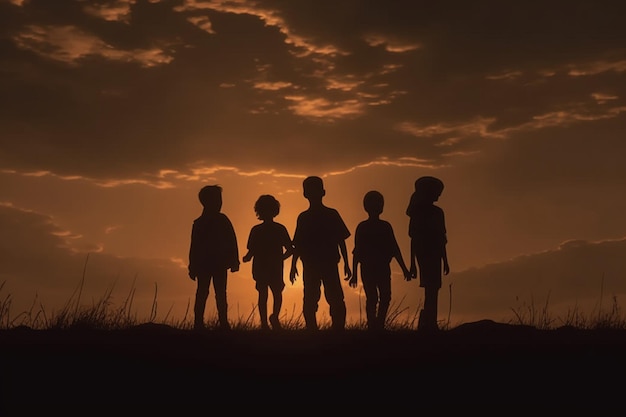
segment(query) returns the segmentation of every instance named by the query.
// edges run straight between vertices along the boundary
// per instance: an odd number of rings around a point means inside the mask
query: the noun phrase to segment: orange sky
[[[329,2],[316,0],[299,2],[166,0],[70,1],[0,0],[0,142],[0,297],[11,296],[14,317],[35,303],[50,311],[62,307],[80,281],[88,253],[84,302],[89,303],[114,285],[114,301],[122,302],[133,286],[136,290],[138,316],[147,316],[157,290],[158,316],[183,318],[196,286],[185,273],[191,224],[201,211],[196,192],[206,183],[224,186],[224,211],[234,223],[242,256],[250,228],[257,222],[252,206],[260,194],[274,194],[283,206],[277,219],[293,233],[296,215],[307,207],[300,185],[305,175],[321,175],[326,181],[326,204],[339,210],[351,231],[366,216],[361,204],[364,193],[374,188],[386,196],[383,218],[391,222],[408,260],[408,219],[404,213],[416,177],[435,174],[447,184],[439,203],[446,213],[451,271],[440,294],[440,318],[460,322],[484,318],[510,320],[514,308],[549,305],[556,317],[578,307],[597,312],[626,294],[626,167],[623,162],[626,113],[626,35],[621,4],[562,1],[541,3],[483,1],[448,4],[416,1]],[[231,318],[248,317],[257,299],[248,263],[241,270],[228,278]],[[416,282],[403,282],[396,267],[393,279],[393,302],[413,315],[423,299]],[[302,289],[300,281],[285,290],[284,314],[300,313]],[[357,320],[364,300],[361,290],[344,286],[350,319]],[[327,315],[327,306],[322,300],[320,316]]]

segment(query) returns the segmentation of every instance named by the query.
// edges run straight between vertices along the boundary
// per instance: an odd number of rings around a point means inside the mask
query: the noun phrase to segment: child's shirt
[[[353,255],[361,264],[362,268],[380,268],[384,266],[388,267],[391,261],[400,251],[393,229],[390,223],[381,219],[368,219],[359,223],[355,231],[355,235]]]
[[[309,208],[298,216],[293,242],[299,256],[304,264],[311,263],[315,263],[319,265],[337,264],[340,259],[339,245],[341,241],[345,241],[351,234],[339,213],[336,209],[324,206],[316,209]]]
[[[253,256],[252,271],[253,277],[266,276],[272,277],[276,276],[283,277],[283,256],[286,249],[291,247],[291,239],[285,226],[279,223],[266,221],[253,226],[250,232],[247,245],[247,248]]]
[[[410,217],[409,228],[409,234],[416,248],[435,248],[438,250],[447,243],[447,236],[444,212],[439,206],[431,203],[417,203],[412,199],[407,209],[407,213]]]
[[[217,213],[204,213],[193,222],[189,258],[189,271],[195,275],[200,274],[212,273],[216,271],[231,268],[239,264],[238,246],[235,232],[232,223],[225,214],[219,212]]]

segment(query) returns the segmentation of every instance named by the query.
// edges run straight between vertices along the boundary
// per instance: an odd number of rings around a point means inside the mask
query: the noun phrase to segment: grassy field
[[[77,287],[59,310],[48,311],[39,300],[34,299],[30,307],[24,311],[12,312],[12,294],[3,294],[5,282],[0,283],[0,329],[27,328],[40,330],[45,329],[60,329],[83,328],[106,330],[119,330],[147,323],[166,325],[177,329],[188,330],[194,326],[190,303],[182,317],[175,317],[168,312],[161,318],[157,319],[157,293],[156,289],[149,313],[139,316],[134,306],[135,288],[131,289],[121,303],[116,304],[112,295],[113,287],[109,288],[99,299],[86,303],[82,295],[85,279],[84,275]],[[593,311],[582,311],[576,305],[564,314],[556,315],[551,312],[548,295],[544,305],[536,305],[533,300],[511,307],[510,318],[503,323],[533,327],[543,330],[571,327],[584,330],[595,329],[626,329],[626,317],[619,304],[616,297],[612,297],[608,305],[600,299]],[[392,302],[387,317],[385,328],[389,331],[417,330],[420,306],[412,310],[404,305],[404,299]],[[232,328],[239,330],[259,330],[258,313],[254,307],[247,315],[229,319]],[[301,312],[294,306],[291,311],[284,310],[280,318],[283,328],[287,330],[304,330],[304,322]],[[367,329],[364,311],[359,311],[357,320],[348,320],[347,328],[351,330],[363,330]],[[450,330],[465,323],[452,323],[449,318],[452,307],[451,301],[447,317],[439,316],[439,329]],[[327,329],[331,326],[328,318],[320,314],[318,318],[321,329]],[[207,329],[217,329],[217,317],[206,317]]]

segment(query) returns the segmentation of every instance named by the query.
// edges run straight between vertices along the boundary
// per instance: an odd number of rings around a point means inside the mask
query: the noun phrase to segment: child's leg
[[[365,274],[362,273],[362,283],[366,298],[366,316],[368,329],[372,330],[376,328],[376,310],[378,302],[378,294],[377,290],[376,285],[372,283],[371,278]]]
[[[283,299],[282,290],[275,289],[272,294],[273,296],[273,314],[277,316],[278,317],[280,313],[282,306]]]
[[[260,318],[261,328],[265,329],[269,327],[267,319],[267,310],[268,290],[267,286],[262,284],[257,283],[258,297],[258,305],[257,303]]]
[[[303,284],[304,288],[303,307],[303,314],[305,321],[306,328],[309,330],[317,330],[318,326],[316,318],[316,313],[318,309],[319,302],[321,295],[321,279],[319,275],[314,273],[307,273],[307,268],[306,265],[303,269]]]
[[[390,276],[381,281],[378,286],[379,297],[379,301],[377,317],[377,326],[379,329],[383,329],[385,324],[386,318],[390,304],[391,300],[391,280]]]
[[[420,314],[419,327],[425,330],[438,330],[437,319],[437,303],[438,291],[439,289],[435,286],[426,286],[424,289],[425,293],[424,304],[424,308]]]
[[[273,301],[273,305],[272,314],[270,317],[270,322],[275,330],[281,328],[279,317],[282,305],[282,288],[278,288],[274,286],[270,289],[272,289]]]
[[[227,283],[227,270],[225,269],[215,273],[213,277],[213,284],[215,293],[216,301],[216,305],[218,312],[219,323],[221,328],[225,329],[229,329],[230,327],[228,320],[227,313],[228,306],[227,303],[227,295],[226,291]]]
[[[194,328],[199,329],[204,327],[204,314],[207,300],[209,293],[210,279],[212,278],[209,276],[203,275],[197,277],[197,286],[195,298],[194,311]]]
[[[346,315],[346,307],[344,297],[343,289],[341,285],[341,281],[336,264],[332,269],[327,272],[327,277],[323,281],[325,297],[330,306],[330,313],[332,324],[332,330],[341,330],[345,329]]]

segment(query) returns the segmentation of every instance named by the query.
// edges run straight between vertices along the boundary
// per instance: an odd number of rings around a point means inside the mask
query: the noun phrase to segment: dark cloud
[[[468,270],[451,275],[453,299],[452,309],[459,315],[471,314],[475,317],[488,317],[498,320],[508,319],[515,320],[517,314],[522,314],[529,321],[533,314],[538,321],[545,315],[557,325],[562,325],[576,313],[591,322],[603,312],[608,313],[615,307],[620,305],[626,292],[626,286],[622,278],[622,272],[626,266],[626,261],[623,255],[626,251],[626,240],[591,242],[581,240],[565,242],[558,248],[540,253],[517,257],[511,260]]]
[[[4,27],[2,45],[2,126],[2,163],[10,168],[121,177],[166,168],[181,168],[196,161],[243,166],[283,166],[285,170],[317,166],[321,160],[335,170],[381,157],[418,157],[440,161],[444,154],[481,149],[470,137],[449,141],[447,147],[434,147],[432,142],[412,139],[393,127],[407,121],[422,126],[446,123],[467,124],[481,117],[494,120],[489,129],[514,128],[540,115],[589,99],[593,93],[614,94],[614,106],[622,102],[621,94],[598,80],[601,75],[573,77],[566,72],[604,61],[604,66],[624,60],[623,32],[616,3],[518,3],[482,2],[462,3],[390,2],[294,2],[251,3],[247,9],[233,9],[226,3],[200,4],[194,9],[184,2],[137,2],[124,9],[86,9],[87,3],[31,1],[19,6],[3,4]],[[260,91],[253,86],[260,82],[284,83],[285,88]],[[203,18],[211,23],[211,31],[204,30],[188,19]],[[250,144],[264,143],[268,151],[251,150]],[[612,71],[619,79],[624,70],[614,65]],[[281,148],[291,157],[272,151]],[[547,70],[559,75],[545,76]]]
[[[1,258],[0,263],[3,267],[2,276],[20,275],[22,282],[31,283],[35,282],[40,285],[46,286],[55,281],[49,281],[49,277],[41,276],[41,270],[63,269],[65,265],[60,259],[67,256],[63,236],[63,231],[54,225],[51,218],[35,213],[18,210],[3,204],[0,208],[0,219],[2,227],[1,244],[2,250],[0,254]],[[48,268],[40,268],[42,261]]]
[[[10,318],[15,319],[33,307],[32,319],[39,310],[49,315],[59,311],[70,301],[74,302],[79,293],[82,297],[80,304],[87,308],[104,299],[109,291],[112,295],[113,308],[121,308],[128,295],[133,296],[136,309],[130,310],[142,318],[149,317],[151,305],[156,295],[160,304],[159,317],[164,317],[168,308],[175,304],[175,312],[181,318],[191,293],[185,293],[180,284],[186,276],[186,271],[167,260],[156,259],[123,258],[102,252],[95,245],[79,244],[82,238],[58,227],[51,217],[5,205],[0,205],[0,225],[3,231],[0,237],[0,275],[3,297],[11,300]],[[77,245],[82,250],[76,251]]]

